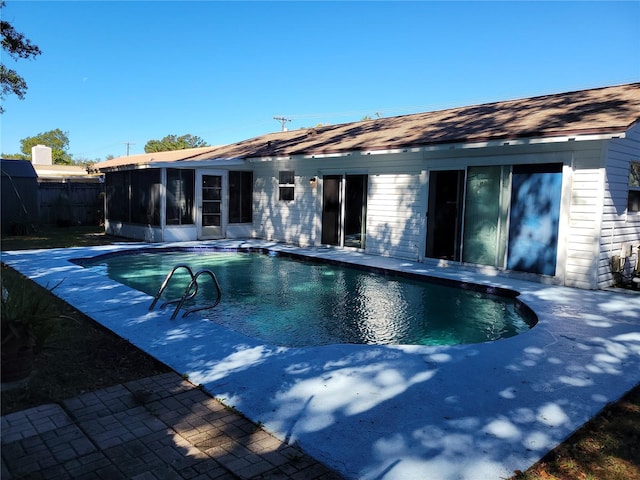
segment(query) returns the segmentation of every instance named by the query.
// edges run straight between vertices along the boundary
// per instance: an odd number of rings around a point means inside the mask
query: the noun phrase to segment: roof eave
[[[618,126],[614,127],[574,130],[564,130],[537,132],[526,132],[514,135],[497,135],[475,136],[445,139],[411,143],[395,143],[363,145],[357,148],[335,149],[328,148],[318,149],[309,149],[275,152],[271,155],[263,156],[248,157],[252,162],[291,158],[296,156],[312,158],[334,156],[348,156],[360,153],[372,152],[422,150],[432,150],[458,148],[477,148],[489,146],[561,142],[569,140],[601,140],[619,137],[623,137],[630,127]]]

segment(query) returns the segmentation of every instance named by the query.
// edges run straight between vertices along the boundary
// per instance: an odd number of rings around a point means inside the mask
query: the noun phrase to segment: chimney
[[[52,165],[52,150],[50,147],[43,145],[37,145],[32,148],[31,152],[32,154],[32,163],[35,165]]]

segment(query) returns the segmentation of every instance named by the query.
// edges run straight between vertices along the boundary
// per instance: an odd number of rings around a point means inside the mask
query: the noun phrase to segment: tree
[[[52,158],[53,164],[61,164],[70,165],[74,163],[71,155],[67,151],[69,147],[69,143],[68,132],[64,132],[59,129],[41,133],[32,137],[28,137],[20,141],[23,154],[31,158],[31,150],[33,146],[40,145],[49,146],[52,150]]]
[[[7,52],[8,55],[15,60],[33,58],[42,53],[38,46],[34,45],[21,33],[16,31],[10,23],[4,20],[0,20],[1,42],[2,50]],[[4,100],[8,94],[15,94],[19,99],[23,99],[28,87],[25,80],[14,70],[7,67],[0,62],[0,99]],[[5,0],[0,0],[0,11],[5,5]],[[4,112],[4,107],[0,104],[0,114]]]
[[[191,148],[204,147],[209,146],[202,138],[188,134],[180,136],[170,135],[165,136],[162,140],[149,140],[146,144],[144,148],[145,153],[150,153],[157,152],[178,150]]]
[[[629,186],[636,187],[640,187],[640,163],[638,163],[632,162],[630,166],[629,181]]]
[[[30,157],[20,153],[9,154],[7,153],[2,153],[1,156],[2,159],[13,160],[25,160],[29,161]]]

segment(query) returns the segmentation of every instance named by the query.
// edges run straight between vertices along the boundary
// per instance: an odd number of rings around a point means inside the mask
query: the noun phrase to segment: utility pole
[[[284,117],[273,117],[274,119],[275,120],[280,122],[281,124],[281,131],[287,131],[285,124],[287,122],[291,122],[291,119],[288,119]]]
[[[129,156],[129,152],[130,148],[131,145],[135,145],[135,143],[133,142],[124,142],[124,143],[126,146],[126,156]]]

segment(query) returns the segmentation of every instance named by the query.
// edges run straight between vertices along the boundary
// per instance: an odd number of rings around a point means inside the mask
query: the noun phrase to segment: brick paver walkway
[[[48,404],[1,417],[2,479],[134,479],[139,480],[166,479],[254,479],[339,480],[340,476],[294,447],[282,442],[175,374],[169,373],[85,394],[59,404]]]

